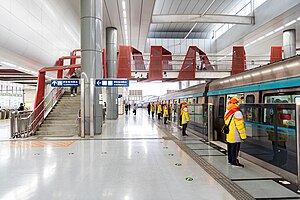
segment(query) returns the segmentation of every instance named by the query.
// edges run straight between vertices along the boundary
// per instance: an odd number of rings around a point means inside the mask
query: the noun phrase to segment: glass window
[[[295,93],[291,93],[293,94],[277,94],[265,95],[264,98],[264,103],[277,103],[275,104],[282,103],[296,103],[298,101],[299,103],[300,97],[300,92],[299,94]]]
[[[246,98],[246,103],[254,103],[255,101],[255,96],[253,95],[247,95]]]

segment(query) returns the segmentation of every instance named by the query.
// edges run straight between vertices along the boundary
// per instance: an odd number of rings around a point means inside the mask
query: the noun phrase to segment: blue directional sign
[[[129,80],[109,80],[97,79],[95,82],[95,86],[98,87],[129,87]]]
[[[60,79],[56,80],[51,80],[51,87],[76,87],[80,86],[80,84],[79,80],[65,79]]]

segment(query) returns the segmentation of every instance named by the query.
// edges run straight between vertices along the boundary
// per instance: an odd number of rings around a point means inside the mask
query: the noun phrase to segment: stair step
[[[37,129],[40,131],[48,131],[55,132],[59,131],[72,132],[76,132],[78,129],[78,127],[73,126],[75,125],[67,126],[63,125],[65,126],[49,126],[51,127],[45,126],[47,127],[42,126]]]
[[[65,128],[63,127],[68,127],[72,128],[77,126],[77,124],[75,123],[71,123],[57,124],[44,124],[44,123],[40,126],[43,127],[52,127],[57,128],[55,127],[60,127]]]
[[[66,120],[57,120],[53,119],[49,119],[44,121],[42,126],[46,125],[59,124],[59,125],[62,124],[71,124],[76,122],[76,120],[72,119],[68,120],[64,119]]]
[[[49,116],[45,119],[48,120],[53,120],[51,119],[56,120],[63,120],[61,121],[68,120],[76,120],[77,119],[77,115],[75,116],[67,117],[69,116],[60,115],[62,116]]]

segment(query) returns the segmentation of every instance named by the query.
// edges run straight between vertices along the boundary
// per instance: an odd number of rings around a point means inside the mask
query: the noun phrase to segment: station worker
[[[167,103],[166,101],[163,107],[163,112],[164,124],[167,124],[167,120],[169,115],[169,112]]]
[[[155,106],[153,102],[151,106],[152,118],[154,118],[155,108]]]
[[[238,159],[238,155],[240,148],[241,142],[243,142],[246,138],[246,132],[244,124],[244,121],[242,113],[239,108],[238,103],[239,105],[239,99],[235,98],[237,97],[232,97],[229,101],[226,112],[224,117],[225,123],[227,126],[229,123],[229,132],[226,136],[228,155],[228,164],[230,164],[234,167],[239,167],[241,168],[245,166],[241,164],[240,164]]]
[[[162,103],[158,102],[157,107],[157,111],[158,119],[160,120],[162,109],[161,104]]]
[[[182,130],[182,136],[189,136],[186,133],[187,125],[190,121],[189,114],[187,106],[187,102],[183,102],[182,104],[181,111],[181,123],[183,127]]]

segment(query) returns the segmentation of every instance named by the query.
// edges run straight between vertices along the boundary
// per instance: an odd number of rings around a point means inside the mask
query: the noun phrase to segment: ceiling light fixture
[[[297,20],[300,21],[300,17],[298,17]]]
[[[293,20],[289,22],[290,23],[285,24],[285,27],[289,26],[297,22],[295,21],[297,20]]]
[[[274,32],[277,32],[285,28],[283,27],[285,26],[282,26],[274,30]]]
[[[266,34],[265,33],[265,37],[267,37],[273,34],[275,32],[273,31],[270,32]]]

